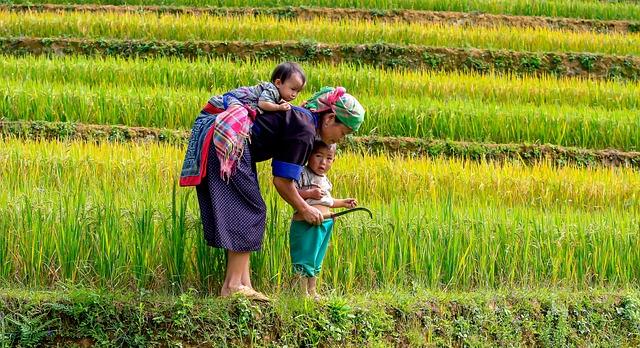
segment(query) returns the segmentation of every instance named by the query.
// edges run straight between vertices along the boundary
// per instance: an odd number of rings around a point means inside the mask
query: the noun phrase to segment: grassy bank
[[[142,292],[138,294],[124,294],[79,288],[64,291],[29,291],[13,289],[0,289],[0,344],[29,347],[46,344],[51,346],[88,345],[141,347],[182,345],[211,347],[244,346],[314,346],[318,345],[422,347],[427,346],[478,346],[482,347],[505,346],[599,346],[605,342],[610,346],[634,346],[640,343],[640,302],[636,290],[593,290],[585,293],[566,290],[526,290],[459,292],[371,292],[357,295],[333,296],[319,303],[307,302],[283,292],[274,296],[274,301],[268,304],[251,303],[242,298],[215,299],[196,292],[188,292],[171,296],[161,296]]]
[[[570,165],[580,167],[609,166],[618,166],[640,168],[640,152],[624,152],[612,150],[596,150],[537,144],[503,144],[460,142],[442,140],[398,137],[359,136],[348,138],[340,147],[341,151],[371,154],[384,154],[414,157],[452,157],[478,161],[515,161],[531,165],[541,162],[547,162],[557,166]],[[65,122],[27,121],[0,121],[0,137],[28,140],[37,140],[86,141],[98,143],[117,142],[165,143],[185,147],[189,138],[190,131],[160,128],[136,127],[82,124]]]
[[[640,58],[633,56],[604,55],[589,53],[549,53],[423,46],[412,46],[379,43],[371,44],[325,44],[306,41],[269,42],[235,41],[189,41],[183,42],[148,40],[136,40],[18,37],[0,38],[0,53],[12,55],[38,55],[57,56],[74,55],[155,58],[161,57],[198,58],[228,58],[233,60],[262,59],[292,60],[305,62],[366,64],[379,67],[420,70],[455,71],[461,70],[485,73],[495,72],[522,75],[546,75],[580,77],[599,79],[617,79],[638,80],[640,68]]]

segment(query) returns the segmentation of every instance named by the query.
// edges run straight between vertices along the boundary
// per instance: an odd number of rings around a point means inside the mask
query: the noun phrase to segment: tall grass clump
[[[544,163],[532,167],[511,163],[502,165],[442,159],[412,159],[342,153],[331,172],[335,196],[353,196],[376,213],[373,221],[355,214],[339,220],[323,270],[322,282],[327,287],[348,291],[366,288],[417,286],[456,289],[511,286],[634,286],[640,277],[637,265],[640,260],[639,215],[640,175],[631,169],[580,169],[569,167],[555,169]],[[59,281],[107,286],[168,290],[193,286],[204,290],[219,287],[224,268],[223,253],[205,246],[194,189],[175,187],[184,149],[161,145],[103,144],[44,142],[26,142],[4,139],[0,151],[0,225],[7,230],[0,241],[2,281],[34,286],[47,286]],[[263,195],[269,209],[264,249],[251,258],[256,285],[266,288],[286,287],[290,278],[286,233],[291,211],[271,186],[269,165],[258,166]]]
[[[503,26],[489,27],[464,27],[456,25],[395,22],[391,23],[349,19],[334,21],[320,18],[310,19],[285,19],[267,16],[224,17],[200,14],[111,13],[107,12],[92,13],[72,12],[53,13],[49,12],[17,12],[0,11],[0,20],[3,24],[0,28],[0,36],[64,37],[194,41],[232,41],[236,40],[265,41],[307,41],[337,44],[388,43],[407,45],[465,47],[541,52],[555,51],[570,52],[585,52],[624,55],[640,55],[640,33],[609,33],[583,32],[539,27],[535,28],[523,28]]]
[[[640,109],[640,83],[627,81],[598,80],[545,76],[516,76],[505,74],[480,74],[469,72],[444,72],[386,69],[354,64],[301,63],[307,75],[306,91],[311,92],[327,85],[344,87],[355,95],[370,95],[400,98],[425,97],[437,99],[480,99],[490,102],[512,102],[542,104],[584,105],[610,109]],[[67,84],[83,84],[95,86],[163,87],[168,89],[225,90],[269,79],[272,69],[280,62],[273,60],[259,60],[233,61],[225,59],[201,59],[192,60],[162,57],[154,59],[129,59],[114,57],[95,57],[70,56],[55,58],[29,56],[23,57],[0,56],[0,78],[25,82],[59,82]]]
[[[438,0],[414,0],[402,1],[380,0],[349,0],[345,1],[331,0],[267,0],[263,1],[247,0],[107,0],[76,0],[76,4],[149,5],[209,6],[216,6],[235,7],[239,6],[252,7],[297,6],[311,6],[357,8],[362,8],[376,10],[393,10],[402,9],[448,11],[479,12],[534,16],[545,16],[596,19],[623,19],[640,20],[640,8],[632,1],[610,1],[578,0],[574,1],[556,0],[542,0],[533,2],[529,0],[461,0],[450,1]],[[11,3],[42,3],[42,1],[12,0]],[[58,3],[67,4],[68,0],[48,0],[44,3]]]
[[[507,143],[534,142],[589,148],[612,148],[631,151],[640,149],[640,132],[636,132],[640,118],[637,109],[608,110],[606,108],[565,105],[503,102],[497,103],[481,99],[450,98],[436,99],[425,97],[413,97],[399,98],[380,96],[359,95],[354,93],[368,111],[367,120],[358,134],[447,139],[469,141]],[[0,80],[0,114],[10,120],[36,120],[77,122],[113,125],[145,126],[189,129],[204,104],[212,94],[222,93],[226,90],[211,91],[156,87],[91,86],[82,84],[48,83]],[[308,90],[297,98],[302,101],[311,94]]]

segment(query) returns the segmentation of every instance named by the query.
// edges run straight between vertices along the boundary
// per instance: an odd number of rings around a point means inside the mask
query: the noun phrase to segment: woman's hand
[[[295,209],[302,217],[307,222],[314,225],[320,225],[324,219],[322,214],[318,209],[308,205],[300,195],[293,181],[293,180],[285,178],[274,176],[273,183],[281,197]]]
[[[318,209],[311,206],[307,205],[307,208],[301,211],[302,216],[307,223],[314,225],[321,225],[324,219],[323,214]]]

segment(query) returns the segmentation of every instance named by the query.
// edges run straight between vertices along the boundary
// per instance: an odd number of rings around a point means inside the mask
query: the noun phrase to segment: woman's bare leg
[[[243,284],[243,275],[248,268],[250,256],[250,252],[235,252],[227,249],[227,265],[225,279],[221,291],[221,296],[226,296],[233,292],[233,290],[240,288]]]
[[[253,288],[251,283],[250,276],[250,261],[247,261],[245,269],[243,272],[241,280],[242,284],[243,285],[249,288]]]

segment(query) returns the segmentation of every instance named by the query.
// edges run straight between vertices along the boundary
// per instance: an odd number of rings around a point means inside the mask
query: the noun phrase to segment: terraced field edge
[[[640,152],[626,152],[615,150],[597,150],[537,144],[498,144],[401,137],[388,137],[363,136],[349,138],[340,146],[343,150],[370,153],[385,153],[405,156],[454,157],[476,160],[504,161],[517,160],[527,164],[533,164],[542,161],[550,161],[557,165],[574,165],[584,167],[600,166],[640,168]],[[189,137],[189,131],[160,128],[96,125],[62,122],[28,121],[0,121],[0,137],[14,137],[27,140],[77,140],[97,142],[158,142],[181,146],[187,144]]]
[[[617,56],[586,53],[538,53],[501,50],[468,49],[418,46],[406,46],[387,44],[342,44],[336,45],[305,42],[189,41],[185,42],[163,41],[51,38],[12,38],[0,38],[0,53],[18,55],[49,55],[58,56],[71,55],[137,57],[161,57],[168,56],[185,58],[208,57],[220,57],[234,59],[271,59],[338,63],[342,62],[395,68],[424,69],[443,71],[474,71],[484,73],[491,71],[518,74],[567,76],[606,79],[619,79],[638,80],[640,76],[640,57],[630,56]]]

